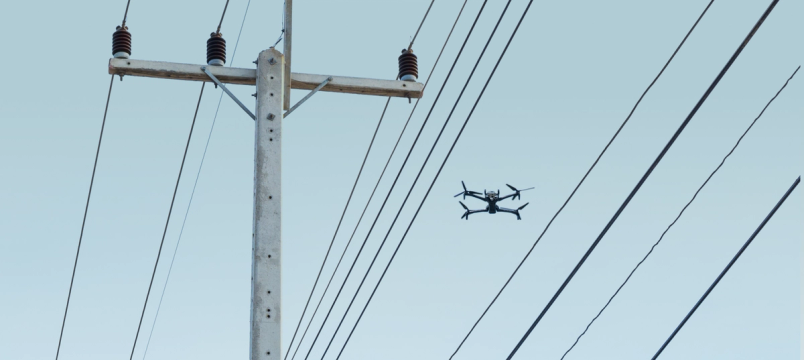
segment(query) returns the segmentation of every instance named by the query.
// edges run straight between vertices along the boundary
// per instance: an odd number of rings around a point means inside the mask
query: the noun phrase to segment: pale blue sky
[[[704,1],[623,1],[535,2],[348,347],[342,359],[447,359],[708,3]],[[9,2],[0,14],[3,39],[0,139],[0,359],[51,359],[55,354],[107,89],[111,35],[126,5],[120,1]],[[128,359],[201,83],[128,77],[115,82],[60,359]],[[798,74],[568,359],[647,359],[656,350],[804,168],[804,79]],[[520,351],[518,358],[558,359],[804,57],[801,41],[804,1],[782,0],[669,153]],[[671,65],[456,359],[501,359],[507,355],[766,8],[768,1],[716,1]],[[253,166],[253,123],[231,100],[224,98],[171,277],[146,359],[243,359],[248,356]],[[285,121],[283,159],[283,343],[288,344],[386,99],[320,92]],[[668,348],[661,359],[794,359],[800,357],[800,268],[804,196],[798,188]],[[396,57],[414,33],[429,1],[295,1],[293,71],[391,79],[396,75]],[[133,36],[133,58],[203,64],[206,38],[216,28],[224,1],[132,0],[128,23]],[[490,1],[364,252],[373,255],[503,7],[504,1]],[[360,309],[401,236],[527,2],[515,0],[392,234],[357,302]],[[135,359],[140,360],[221,90],[207,86],[197,123]],[[412,106],[405,99],[393,99],[333,251],[340,254]],[[519,222],[509,215],[475,215],[467,223],[455,198],[462,180],[475,190],[535,186],[518,203],[530,202]],[[252,0],[234,66],[250,68],[259,51],[273,44],[281,28],[281,0]],[[415,44],[422,78],[426,77],[462,2],[437,1]],[[417,131],[482,1],[470,1],[410,127]],[[231,0],[222,31],[232,51],[247,0]],[[231,86],[236,95],[253,109],[252,86]],[[333,315],[339,319],[358,277],[349,282]],[[399,147],[406,153],[416,132],[405,134]],[[371,259],[368,255],[356,264],[360,277]],[[385,197],[391,178],[382,181],[377,196]],[[403,158],[396,155],[388,171],[395,174]],[[355,242],[364,240],[368,221],[358,229]],[[381,202],[374,200],[367,216],[375,214]],[[328,341],[335,321],[321,335]],[[338,350],[348,331],[334,340]],[[306,92],[293,90],[293,103]],[[346,317],[349,328],[359,312]],[[310,358],[320,358],[321,343]]]

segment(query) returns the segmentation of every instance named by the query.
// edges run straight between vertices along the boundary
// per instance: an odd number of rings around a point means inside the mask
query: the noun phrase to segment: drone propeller
[[[509,184],[505,184],[516,193],[512,196],[512,200],[514,200],[518,198],[521,199],[521,192],[524,191],[530,190],[535,188],[536,187],[532,187],[525,189],[519,190]]]
[[[527,203],[523,205],[517,209],[517,211],[520,210],[524,209],[529,203]]]
[[[479,195],[479,192],[471,191],[467,190],[464,182],[462,181],[461,181],[464,191],[455,195],[454,197],[457,197],[463,195],[464,200],[466,197],[466,195]]]
[[[464,219],[468,220],[469,210],[466,206],[466,205],[459,201],[459,202],[461,205],[466,211],[461,217],[461,219],[462,219],[466,218]]]

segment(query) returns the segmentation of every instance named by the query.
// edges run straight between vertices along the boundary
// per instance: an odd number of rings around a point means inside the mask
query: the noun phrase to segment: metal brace
[[[312,90],[303,98],[289,109],[282,117],[286,117],[303,103],[307,100],[313,95],[320,90],[328,83],[334,79],[331,77],[329,77],[317,86]]]
[[[216,85],[220,86],[223,90],[225,92],[247,113],[253,120],[256,120],[256,116],[242,103],[225,87],[223,83],[222,83],[211,73],[207,67],[204,66],[200,69],[205,72]]]

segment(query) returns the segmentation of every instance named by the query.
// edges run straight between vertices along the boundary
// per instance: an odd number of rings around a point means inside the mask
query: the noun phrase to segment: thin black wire
[[[216,31],[219,35],[222,24],[222,23],[224,19],[227,8],[228,8],[229,0],[227,0],[225,4],[224,10],[223,10],[222,14],[221,19],[217,28],[217,31]]]
[[[131,0],[128,0],[127,3],[124,14],[124,17],[122,22],[122,26],[125,27],[126,22],[127,18],[127,14],[129,9],[129,7]]]
[[[647,259],[662,240],[666,234],[675,224],[686,210],[696,198],[700,192],[736,149],[742,140],[748,133],[765,111],[784,89],[799,69],[799,66],[781,88],[765,106],[759,114],[747,128],[739,138],[736,143],[720,163],[697,190],[687,204],[681,210],[677,216],[668,226],[646,254],[638,263],[623,282],[597,314],[588,324],[584,330],[564,354],[560,359],[564,359],[569,352],[574,348],[579,341],[587,332],[591,326],[600,316],[630,279],[637,270]]]
[[[554,221],[567,205],[606,152],[610,146],[630,119],[641,102],[649,91],[655,84],[672,61],[712,4],[715,0],[710,0],[710,2],[697,19],[660,71],[644,91],[637,101],[628,115],[608,142],[587,171],[561,206],[556,212],[523,258],[498,292],[473,325],[452,354],[449,359],[451,360],[458,352],[478,325],[506,288],[528,258]]]
[[[182,172],[194,127],[204,90],[205,82],[202,82],[202,86],[200,92],[199,97],[191,126],[177,179],[172,198],[163,233],[154,267],[142,311],[134,341],[130,357],[132,360],[136,346],[138,337],[141,327],[154,279],[164,243],[176,195],[180,181]]]
[[[275,48],[283,38],[286,30],[285,18],[286,14],[287,7],[286,6],[286,2],[287,1],[283,2],[283,10],[282,25],[282,29],[279,37],[275,43],[271,48]]]
[[[354,183],[334,233],[331,241],[311,291],[289,345],[288,350],[285,355],[285,360],[289,354],[309,305],[312,297],[319,281],[325,265],[334,243],[336,237],[345,215],[365,165],[367,159],[374,143],[377,134],[387,109],[391,98],[389,97],[382,112],[381,116],[376,127]],[[300,340],[299,345],[301,344],[307,331],[306,330]],[[312,323],[312,319],[315,315],[315,311],[310,320]],[[329,283],[325,289],[328,289]],[[344,258],[342,254],[341,259]],[[341,264],[339,260],[338,265]],[[316,313],[318,309],[316,306]],[[331,284],[332,277],[330,281]]]
[[[181,240],[188,215],[203,165],[213,129],[216,121],[218,112],[223,95],[223,90],[221,94],[212,123],[197,173],[189,200],[182,223],[180,231],[165,281],[156,312],[143,355],[143,360],[145,358],[160,310],[164,295],[171,275],[172,269]],[[231,67],[234,61],[242,32],[244,24],[250,5],[250,0],[249,0],[245,11],[241,26],[232,55],[231,61],[229,66]]]
[[[341,216],[337,225],[330,244],[328,248],[316,279],[307,300],[293,336],[285,356],[285,360],[289,354],[302,322],[322,273],[325,265],[334,243],[336,237],[354,193],[371,150],[382,122],[390,101],[390,96],[386,103],[374,132],[354,183],[349,195]],[[299,345],[303,340],[303,336],[300,340]],[[312,321],[312,316],[310,320]]]
[[[392,150],[368,200],[342,253],[314,311],[306,328],[294,353],[294,357],[298,350],[321,304],[348,249],[374,195],[382,179],[406,129],[421,99],[422,98],[418,98],[415,103],[403,128]],[[445,41],[423,86],[422,90],[426,89],[433,73],[439,62],[445,48],[463,11],[468,0],[465,0]],[[391,98],[389,97],[387,101],[380,120],[382,120]],[[302,314],[299,324],[301,324],[308,305],[305,304],[305,309]],[[286,354],[286,358],[292,346],[293,339]],[[297,334],[294,332],[293,340]],[[313,290],[316,288],[314,284]]]
[[[285,354],[285,359],[287,359],[300,327],[320,278],[327,260],[332,248],[336,237],[350,203],[358,182],[360,178],[366,162],[375,140],[376,136],[384,118],[384,116],[389,105],[391,97],[388,97],[373,135],[366,153],[363,160],[355,181],[352,188],[333,236],[315,281],[298,323],[293,335],[287,351]],[[429,12],[430,8],[429,7],[418,28],[420,30]],[[432,3],[431,1],[430,7],[432,7]],[[303,339],[303,336],[300,341],[300,343]],[[418,35],[418,29],[417,31],[416,35]],[[418,105],[418,98],[417,103]]]
[[[352,336],[355,330],[388,270],[398,252],[408,233],[418,215],[441,172],[470,119],[502,60],[507,50],[515,36],[531,5],[534,0],[530,0],[507,43],[482,89],[451,147],[429,187],[401,239],[379,279],[348,336],[336,359],[339,359]]]
[[[78,242],[74,265],[71,278],[66,305],[57,348],[56,359],[57,360],[60,352],[60,346],[62,341],[66,320],[68,310],[79,256],[88,211],[88,207],[90,202],[98,160],[108,109],[114,79],[114,75],[112,75],[109,87],[99,138],[91,178],[89,189]]]
[[[389,190],[387,195],[378,211],[377,215],[369,230],[367,235],[358,252],[329,310],[306,356],[305,360],[309,357],[310,353],[334,307],[361,253],[387,202],[402,172],[432,113],[459,59],[477,23],[488,0],[484,0],[476,18],[473,23],[450,69],[425,119],[404,160],[396,177]]]
[[[774,0],[743,41],[703,95],[648,169],[607,224],[551,299],[511,352],[507,359],[508,360],[512,359],[521,346],[555,301],[605,235],[610,228],[633,198],[679,136],[731,66],[737,58],[775,6],[778,0]]]
[[[393,228],[419,179],[432,154],[449,122],[473,76],[507,11],[511,1],[509,0],[503,10],[476,62],[443,125],[420,169],[391,224],[383,240],[377,250],[361,281],[347,307],[322,355],[321,359],[323,359],[331,346],[362,287],[385,244]]]
[[[698,308],[737,260],[776,212],[785,201],[800,182],[800,176],[799,176],[762,222],[728,264],[689,312],[653,357],[652,360],[656,359],[685,324]]]
[[[414,35],[409,45],[408,50],[411,50],[414,43],[431,9],[433,5],[435,0],[432,0],[421,22]]]

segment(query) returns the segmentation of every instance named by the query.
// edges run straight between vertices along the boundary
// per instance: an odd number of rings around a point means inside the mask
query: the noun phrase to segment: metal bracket
[[[256,116],[241,102],[224,86],[224,84],[219,81],[209,70],[206,66],[200,67],[214,83],[222,88],[224,92],[226,92],[245,112],[254,120],[256,120]]]
[[[303,103],[307,100],[313,95],[320,90],[328,83],[334,79],[331,77],[329,77],[326,79],[312,90],[304,97],[297,103],[290,108],[283,116],[283,118],[286,117]]]

